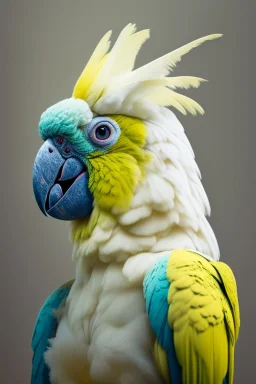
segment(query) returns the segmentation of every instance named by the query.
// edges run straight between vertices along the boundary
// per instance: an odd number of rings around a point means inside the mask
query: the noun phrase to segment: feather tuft
[[[105,56],[109,50],[110,46],[110,39],[112,32],[111,30],[104,35],[98,44],[93,53],[82,73],[77,81],[73,91],[73,95],[72,96],[76,98],[80,98],[86,100],[88,90],[93,83],[99,70],[100,64]]]
[[[223,34],[213,34],[198,39],[187,44],[159,58],[139,68],[133,72],[133,78],[139,80],[147,80],[152,79],[152,76],[157,77],[164,77],[168,75],[171,70],[175,67],[177,63],[181,61],[182,56],[183,56],[194,48],[198,47],[203,43],[207,41],[213,40],[221,37]]]
[[[203,114],[203,108],[196,102],[186,96],[178,94],[175,90],[179,88],[183,89],[187,89],[191,87],[197,88],[200,84],[206,80],[196,77],[189,76],[171,77],[166,77],[186,53],[199,46],[204,42],[220,38],[222,34],[213,34],[200,38],[181,47],[133,71],[136,57],[141,47],[150,35],[149,30],[143,30],[136,33],[136,25],[131,23],[122,30],[113,47],[109,53],[110,39],[111,32],[108,32],[102,39],[96,48],[92,56],[77,82],[74,89],[73,96],[77,98],[81,98],[85,100],[93,111],[99,114],[109,113],[110,114],[124,114],[145,119],[146,117],[145,113],[149,113],[148,101],[157,105],[174,107],[183,114],[190,113],[194,115],[198,113]]]

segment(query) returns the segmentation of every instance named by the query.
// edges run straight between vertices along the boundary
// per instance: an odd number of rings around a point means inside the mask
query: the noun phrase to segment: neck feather
[[[93,220],[93,228],[89,237],[83,241],[75,242],[73,259],[87,258],[88,263],[102,262],[107,263],[115,262],[122,263],[139,255],[143,256],[144,264],[149,265],[149,260],[153,260],[155,256],[162,256],[164,252],[169,252],[174,249],[183,248],[192,249],[207,255],[211,260],[219,260],[219,251],[217,242],[211,227],[206,218],[210,213],[210,205],[200,179],[200,172],[194,158],[194,154],[181,124],[172,112],[162,107],[157,107],[151,117],[145,122],[148,130],[147,149],[153,154],[154,159],[148,166],[146,176],[138,186],[130,210],[124,214],[116,213],[103,213],[96,208]]]

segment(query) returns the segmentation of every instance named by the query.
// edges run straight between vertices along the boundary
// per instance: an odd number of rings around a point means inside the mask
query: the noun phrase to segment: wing
[[[158,367],[166,382],[170,383],[170,375],[172,384],[181,384],[181,368],[177,360],[174,347],[173,334],[173,330],[169,327],[168,320],[168,315],[169,305],[167,300],[170,283],[167,279],[166,273],[169,259],[171,254],[158,261],[150,272],[146,275],[144,282],[144,293],[146,301],[146,308],[153,331],[156,335],[155,351],[155,357]]]
[[[54,337],[56,332],[57,326],[57,320],[54,315],[54,311],[60,308],[67,297],[73,283],[73,279],[60,287],[53,293],[47,299],[41,309],[37,318],[32,339],[32,346],[33,354],[32,367],[31,384],[50,384],[49,377],[49,370],[44,360],[44,354],[49,346],[48,341],[50,338]]]
[[[219,262],[211,262],[194,252],[183,250],[176,250],[156,264],[154,268],[146,277],[144,283],[144,290],[147,310],[151,325],[156,335],[155,354],[157,364],[167,382],[174,384],[212,384],[233,383],[234,361],[234,349],[239,330],[239,310],[235,279],[230,269],[226,264]]]

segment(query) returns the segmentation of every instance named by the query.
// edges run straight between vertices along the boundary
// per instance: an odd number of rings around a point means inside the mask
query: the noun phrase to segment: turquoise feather
[[[144,294],[146,302],[146,308],[152,328],[160,345],[163,347],[167,354],[169,370],[172,384],[181,384],[181,368],[177,360],[174,348],[173,337],[173,332],[169,326],[168,323],[167,317],[169,306],[167,299],[170,285],[166,277],[167,263],[170,256],[168,255],[157,262],[152,270],[147,275],[144,280]]]
[[[170,287],[170,283],[167,279],[167,265],[170,255],[164,257],[156,263],[151,271],[149,271],[144,280],[144,294],[146,305],[146,309],[150,322],[152,328],[156,336],[158,343],[162,346],[166,353],[168,362],[169,372],[172,384],[182,384],[182,370],[176,356],[173,336],[173,332],[168,323],[168,313],[169,307],[168,300],[168,292]],[[225,378],[222,384],[227,384],[227,378]]]
[[[33,358],[32,363],[32,367],[31,384],[50,384],[49,374],[49,370],[44,360],[44,354],[47,350],[49,346],[49,340],[55,336],[57,327],[57,320],[54,315],[54,311],[60,308],[63,303],[66,299],[69,293],[71,287],[74,281],[69,281],[64,285],[59,288],[53,293],[51,294],[45,302],[38,315],[32,339]]]

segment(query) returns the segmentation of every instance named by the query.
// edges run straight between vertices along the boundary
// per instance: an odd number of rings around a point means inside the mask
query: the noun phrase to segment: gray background
[[[204,105],[207,114],[203,117],[179,116],[192,143],[212,208],[211,222],[219,242],[223,260],[229,263],[236,276],[239,290],[242,324],[236,355],[236,383],[250,382],[255,375],[255,283],[255,258],[253,244],[255,236],[255,162],[254,158],[255,136],[254,118],[253,67],[255,59],[254,42],[255,33],[253,16],[255,12],[254,0],[147,0],[105,1],[18,0],[1,2],[1,67],[1,97],[1,158],[2,249],[1,268],[2,297],[1,316],[1,338],[4,343],[1,348],[1,383],[29,383],[31,353],[30,348],[31,335],[37,312],[46,297],[55,287],[74,276],[74,267],[71,261],[72,246],[69,240],[67,224],[45,218],[40,212],[34,200],[31,184],[31,172],[34,158],[41,143],[36,129],[40,115],[48,106],[71,95],[74,83],[101,36],[109,29],[114,29],[114,38],[128,22],[136,22],[139,28],[150,28],[152,37],[143,48],[137,63],[141,65],[192,40],[211,33],[225,33],[221,40],[208,43],[185,56],[175,71],[175,75],[195,75],[211,80],[199,89],[187,92]]]

